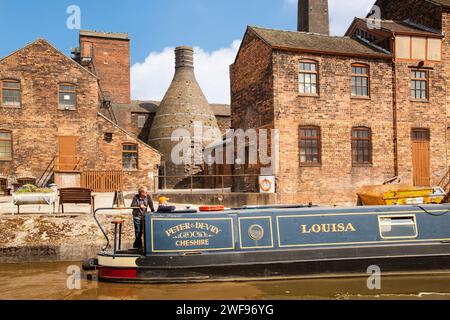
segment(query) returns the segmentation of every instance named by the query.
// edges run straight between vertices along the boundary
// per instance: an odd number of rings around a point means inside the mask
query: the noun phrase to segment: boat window
[[[384,216],[379,218],[379,224],[381,237],[384,239],[416,238],[418,235],[418,230],[415,216]]]

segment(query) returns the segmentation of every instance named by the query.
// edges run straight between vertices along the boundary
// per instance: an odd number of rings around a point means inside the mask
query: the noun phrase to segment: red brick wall
[[[95,170],[122,170],[122,143],[129,143],[138,144],[139,151],[138,170],[129,170],[125,171],[125,190],[137,190],[142,184],[153,190],[155,181],[152,177],[158,174],[158,166],[160,162],[160,154],[148,146],[132,137],[116,126],[99,116],[98,127],[99,133],[113,133],[113,138],[112,142],[105,141],[102,134],[97,137],[98,150],[96,154],[96,163]]]
[[[231,127],[236,130],[241,129],[245,130],[252,129],[257,129],[268,125],[272,128],[274,119],[272,58],[272,48],[267,45],[263,42],[250,30],[246,35],[244,39],[238,56],[236,61],[231,67]],[[233,192],[258,192],[258,184],[257,177],[242,177],[234,178]],[[260,165],[254,165],[248,166],[242,165],[240,166],[234,166],[233,174],[238,175],[258,175],[260,172]]]
[[[396,81],[397,90],[398,132],[398,139],[399,175],[404,183],[413,183],[412,152],[412,142],[411,137],[412,129],[417,128],[425,128],[430,130],[431,138],[430,148],[431,168],[431,181],[432,185],[437,185],[448,169],[447,160],[446,133],[447,131],[446,104],[442,102],[446,100],[446,87],[445,71],[443,63],[426,63],[425,66],[430,68],[429,73],[430,80],[429,87],[429,93],[430,97],[429,102],[422,103],[412,101],[410,92],[411,84],[411,67],[417,66],[417,62],[396,62],[397,82]]]
[[[238,129],[257,128],[268,124],[273,123],[273,80],[271,55],[272,49],[264,43],[250,31],[246,35],[241,47],[237,60],[231,67],[231,128]]]
[[[441,7],[437,5],[433,4],[429,1],[419,0],[403,0],[399,1],[385,0],[378,0],[376,4],[381,8],[381,19],[404,21],[402,20],[410,19],[417,23],[429,26],[439,30],[441,29]]]
[[[82,56],[90,55],[88,52],[84,52],[83,48],[86,48],[85,43],[91,43],[93,48],[92,51],[96,73],[100,81],[101,89],[111,97],[113,103],[120,103],[127,104],[131,103],[130,82],[130,44],[129,40],[123,40],[92,37],[80,35],[80,46],[82,50]]]
[[[280,130],[280,170],[277,183],[278,201],[282,203],[355,204],[357,200],[356,191],[360,186],[381,183],[387,178],[394,175],[392,100],[392,68],[390,62],[327,56],[319,56],[281,52],[276,52],[273,59],[275,82],[274,86],[275,98],[275,127]],[[300,167],[299,127],[311,125],[320,127],[322,138],[322,164],[316,167]],[[373,165],[359,166],[352,166],[351,134],[352,128],[360,126],[372,128],[373,158]],[[319,63],[320,97],[306,97],[298,95],[298,66],[301,59],[310,59]],[[364,63],[370,66],[371,84],[371,99],[355,99],[351,97],[351,63]]]
[[[121,151],[122,143],[134,140],[99,116],[98,87],[97,78],[55,49],[42,39],[31,45],[0,61],[0,79],[16,79],[21,81],[22,93],[22,105],[20,109],[15,109],[0,107],[0,129],[12,130],[13,138],[13,161],[0,162],[0,175],[7,178],[9,184],[15,182],[17,178],[26,177],[39,179],[52,160],[58,153],[58,136],[78,136],[77,154],[82,160],[82,170],[120,170],[122,163],[122,155]],[[144,183],[147,179],[148,173],[154,170],[159,161],[159,154],[141,143],[140,148],[142,162],[138,172],[130,173],[126,184],[134,189],[136,184]],[[61,81],[76,84],[77,96],[77,111],[64,111],[58,110],[58,85]],[[105,145],[103,138],[105,132],[113,132],[115,137],[112,143]]]

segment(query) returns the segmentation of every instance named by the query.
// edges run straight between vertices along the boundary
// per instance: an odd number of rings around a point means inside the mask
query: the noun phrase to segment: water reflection
[[[382,290],[374,291],[367,289],[366,278],[290,280],[265,282],[194,284],[146,285],[111,284],[90,281],[83,277],[80,290],[67,290],[67,267],[78,263],[42,263],[39,264],[0,265],[0,299],[81,299],[85,300],[108,299],[139,299],[160,300],[164,299],[177,300],[206,300],[253,299],[257,300],[264,299],[412,299],[450,299],[450,273],[437,275],[407,276],[386,277],[382,278]]]

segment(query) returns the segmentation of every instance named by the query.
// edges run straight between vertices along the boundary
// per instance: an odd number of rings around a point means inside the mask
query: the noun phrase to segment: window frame
[[[320,84],[319,75],[319,65],[318,61],[312,60],[300,60],[298,63],[298,94],[301,96],[313,97],[317,97],[320,95],[319,82]],[[306,86],[306,82],[301,83],[300,80],[300,76],[301,74],[308,75],[315,75],[316,77],[315,88],[316,86],[316,92],[314,93],[301,92],[300,88],[302,84]],[[315,65],[315,71],[302,70],[301,67],[301,63],[306,64]]]
[[[427,142],[431,142],[431,130],[428,128],[412,128],[411,131],[411,140],[414,142],[420,142],[418,141]],[[416,135],[417,132],[425,133],[425,138],[421,137],[419,139]]]
[[[373,164],[373,136],[372,129],[368,127],[358,126],[360,127],[352,127],[351,134],[351,150],[352,164],[354,167],[363,166],[372,166]],[[361,141],[368,141],[369,143],[369,162],[359,162],[355,161],[354,156],[354,151],[355,149],[354,144],[355,142],[359,142]],[[354,136],[354,132],[356,131],[368,131],[370,137],[366,138],[355,138]],[[360,149],[361,148],[356,148],[356,150]]]
[[[6,140],[7,139],[1,139],[0,137],[0,141],[9,141],[11,144],[11,148],[10,152],[11,156],[10,158],[1,158],[0,156],[0,162],[8,162],[12,161],[14,156],[13,153],[13,135],[12,131],[6,130],[1,130],[0,128],[0,133],[6,133],[10,134],[10,139]]]
[[[322,132],[320,127],[318,126],[300,126],[299,129],[299,157],[300,167],[320,167],[322,164]],[[317,145],[318,151],[318,162],[302,162],[302,141],[318,141],[318,147]],[[302,134],[302,130],[315,130],[318,134],[318,136],[310,137],[304,137]]]
[[[8,179],[6,178],[0,177],[0,195],[5,192],[8,191]],[[4,189],[2,189],[2,186],[4,186]],[[1,183],[4,182],[4,184]]]
[[[0,80],[0,107],[7,108],[13,108],[18,109],[22,108],[22,85],[20,80],[12,79],[4,79]],[[19,93],[19,106],[7,105],[4,104],[3,99],[3,90],[18,91]],[[4,82],[15,83],[19,84],[19,88],[18,89],[14,88],[4,88]]]
[[[36,186],[37,182],[37,179],[35,178],[27,177],[17,178],[17,184],[21,185],[19,186],[24,186],[29,184],[34,185]]]
[[[430,74],[429,70],[419,69],[411,69],[410,72],[410,97],[411,101],[420,102],[429,102],[430,92],[429,93],[430,83]],[[414,97],[412,95],[413,90],[414,90],[416,96],[417,92],[420,92],[422,91],[417,91],[419,90],[413,88],[413,82],[417,83],[420,82],[425,82],[426,86],[425,87],[426,98],[425,99]],[[416,72],[422,72],[425,74],[425,78],[414,78],[413,75]]]
[[[77,85],[76,85],[73,83],[65,82],[61,82],[63,83],[58,83],[58,96],[57,94],[58,100],[58,110],[63,111],[76,111],[78,110],[77,99]],[[73,94],[75,95],[75,99],[73,109],[71,108],[67,109],[67,107],[61,107],[60,97],[61,93],[68,93]],[[63,86],[70,86],[74,87],[74,90],[72,91],[65,90],[61,90],[62,85]]]
[[[416,215],[382,215],[378,216],[378,221],[380,236],[382,240],[391,240],[410,239],[414,239],[418,238],[419,234],[419,232]],[[411,236],[385,236],[383,233],[382,226],[384,226],[383,221],[385,219],[408,219],[406,218],[410,218],[412,219],[414,223],[410,225],[414,225],[415,230],[415,234]],[[396,224],[390,224],[392,225],[390,226],[394,225]]]
[[[136,114],[137,120],[137,125],[138,129],[144,129],[146,126],[148,118],[147,117],[145,114]],[[144,125],[140,126],[140,121],[143,117],[143,124]]]
[[[135,143],[122,143],[122,169],[125,171],[134,171],[139,170],[139,144]],[[125,167],[124,156],[125,153],[132,154],[136,154],[137,156],[136,164],[136,168],[131,169]],[[132,146],[136,147],[136,151],[131,151],[129,150],[125,151],[124,148],[126,146]]]
[[[371,90],[370,85],[371,87],[370,67],[368,64],[360,63],[355,63],[351,64],[351,97],[357,99],[370,99],[371,97]],[[353,89],[355,88],[359,88],[357,85],[353,86],[353,78],[366,78],[367,80],[367,95],[358,95],[353,93]],[[364,74],[359,74],[353,73],[353,68],[356,68],[366,68],[368,73]],[[364,86],[360,86],[361,89],[365,88]]]

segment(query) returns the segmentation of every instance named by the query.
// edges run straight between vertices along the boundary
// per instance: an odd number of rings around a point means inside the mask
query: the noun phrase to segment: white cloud
[[[204,92],[210,103],[230,103],[230,91],[229,66],[233,63],[240,45],[240,40],[236,40],[229,47],[216,50],[217,51],[208,52],[198,47],[195,48],[195,62],[197,78]],[[158,52],[151,52],[144,62],[134,64],[131,69],[131,86],[133,99],[150,100],[161,100],[169,86],[174,73],[174,48],[170,47]],[[329,0],[330,8],[330,14],[331,32],[335,35],[343,35],[355,16],[365,16],[376,0],[361,0],[357,1],[349,0]],[[282,0],[286,6],[293,7],[297,6],[299,0]]]
[[[210,103],[230,103],[230,92],[229,67],[234,61],[241,42],[240,40],[235,40],[229,47],[216,50],[217,51],[208,52],[198,47],[194,47],[195,55],[195,70],[198,81]],[[168,88],[174,75],[174,47],[169,47],[160,52],[154,52],[150,53],[143,63],[137,63],[132,66],[131,71],[131,86],[133,99],[148,100],[161,100]]]

